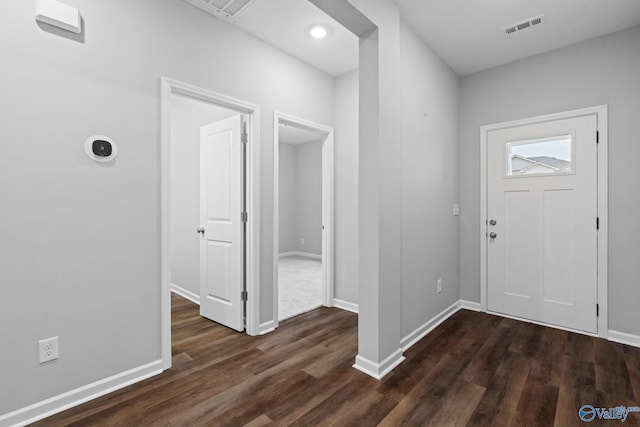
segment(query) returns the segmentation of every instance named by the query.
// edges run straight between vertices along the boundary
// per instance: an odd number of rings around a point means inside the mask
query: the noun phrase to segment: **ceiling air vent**
[[[543,16],[538,16],[538,17],[531,19],[530,22],[532,26],[538,25],[543,23]]]
[[[508,35],[516,32],[517,30],[518,29],[514,26],[510,27],[505,28],[505,33]]]
[[[233,23],[237,22],[241,15],[257,0],[183,0],[188,3],[217,17],[224,19]]]
[[[505,28],[504,29],[505,34],[509,35],[540,25],[544,23],[544,17],[545,16],[541,15],[530,19],[516,24],[511,25]]]

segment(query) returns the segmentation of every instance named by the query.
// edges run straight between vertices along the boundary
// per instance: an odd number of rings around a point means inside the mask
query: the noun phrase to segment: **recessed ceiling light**
[[[309,32],[312,37],[316,39],[322,39],[326,37],[327,35],[327,30],[324,26],[318,25],[316,25],[311,28]]]

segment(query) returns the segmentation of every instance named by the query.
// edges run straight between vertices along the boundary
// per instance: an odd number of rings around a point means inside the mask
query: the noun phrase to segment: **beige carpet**
[[[278,273],[279,277],[278,290],[278,319],[281,321],[314,309],[322,306],[322,264],[321,260],[298,256],[286,256],[279,259]]]

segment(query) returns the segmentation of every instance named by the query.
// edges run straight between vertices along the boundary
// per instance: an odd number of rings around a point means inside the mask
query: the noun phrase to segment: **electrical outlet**
[[[58,337],[54,337],[38,341],[39,347],[39,363],[41,364],[53,360],[58,359],[59,355],[59,346]]]
[[[442,291],[442,279],[440,278],[438,278],[437,283],[437,293],[441,293]]]
[[[460,214],[460,207],[459,203],[455,203],[453,204],[452,215],[455,216],[459,216]]]
[[[300,244],[303,245],[304,245],[304,238],[300,238]]]

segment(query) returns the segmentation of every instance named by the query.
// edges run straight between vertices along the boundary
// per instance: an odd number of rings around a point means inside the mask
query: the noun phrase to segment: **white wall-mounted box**
[[[60,2],[56,0],[35,0],[35,8],[36,20],[65,30],[79,34],[82,30],[81,26],[81,16],[79,10],[73,7]]]

